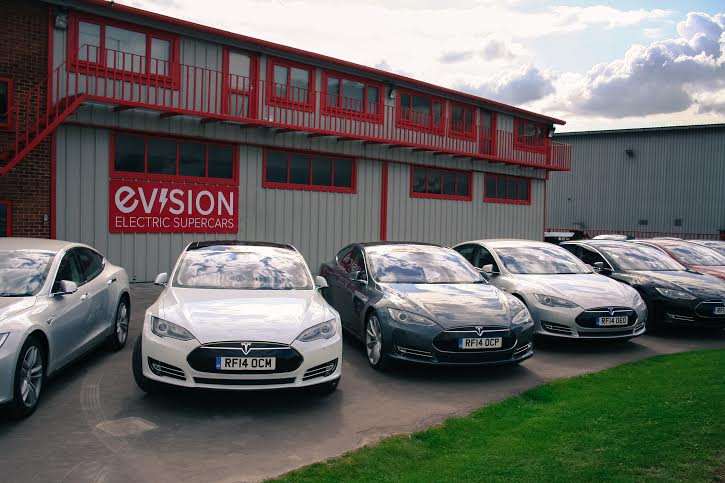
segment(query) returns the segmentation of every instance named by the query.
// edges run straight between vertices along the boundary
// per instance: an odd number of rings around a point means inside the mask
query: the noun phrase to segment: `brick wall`
[[[0,77],[9,77],[13,79],[14,87],[14,102],[31,87],[47,77],[48,63],[48,6],[34,0],[0,0],[0,47]],[[51,164],[50,148],[51,142],[49,138],[43,142],[9,173],[0,178],[0,200],[12,201],[12,236],[50,237],[50,210]],[[14,141],[14,132],[0,129],[0,166],[8,161],[7,156],[2,156]]]

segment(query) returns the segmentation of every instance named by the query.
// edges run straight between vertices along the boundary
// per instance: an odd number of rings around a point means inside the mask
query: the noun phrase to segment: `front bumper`
[[[680,301],[661,298],[653,303],[657,308],[658,321],[674,326],[683,327],[714,328],[725,328],[725,315],[714,315],[715,307],[721,307],[725,306],[725,301],[709,300]]]
[[[200,370],[200,363],[191,357],[195,367],[190,363],[190,355],[198,353],[201,346],[197,340],[183,341],[155,336],[145,324],[142,337],[142,371],[146,378],[162,383],[181,387],[244,391],[245,390],[265,390],[299,388],[313,386],[341,378],[342,356],[342,341],[340,333],[328,340],[319,340],[305,343],[296,341],[284,352],[299,354],[300,360],[294,360],[294,368],[284,372],[272,371],[221,371],[211,367]],[[248,357],[267,356],[253,351],[243,355],[241,345],[237,344],[236,353],[226,349],[219,349],[213,344],[207,344],[210,355],[221,354],[227,356]],[[228,343],[224,347],[229,347],[234,343]],[[334,363],[334,370],[330,369]]]
[[[474,326],[464,326],[446,329],[436,326],[425,326],[400,323],[385,315],[383,329],[387,352],[391,358],[403,361],[425,364],[447,366],[489,366],[513,364],[526,360],[534,354],[533,340],[534,324],[510,327],[483,326],[483,331],[479,333]],[[502,337],[502,347],[498,349],[467,350],[458,348],[458,341],[462,338],[488,338],[491,337]]]
[[[598,312],[599,307],[583,310],[579,307],[572,308],[552,307],[530,304],[530,311],[536,323],[536,334],[552,337],[575,339],[627,339],[643,335],[646,331],[647,312],[645,307],[638,308],[624,307],[618,308],[624,315],[627,310],[633,313],[627,326],[598,327],[590,322],[583,326],[576,322],[584,315]]]
[[[16,365],[18,360],[18,353],[23,344],[25,335],[19,332],[11,332],[6,340],[0,349],[0,404],[4,404],[13,400],[14,396],[13,390]]]

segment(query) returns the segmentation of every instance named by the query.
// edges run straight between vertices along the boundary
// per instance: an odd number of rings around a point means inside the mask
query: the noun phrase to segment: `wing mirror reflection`
[[[166,285],[168,281],[168,275],[166,272],[162,272],[157,275],[154,281],[154,284],[157,285],[162,286],[166,286]]]
[[[600,261],[593,263],[592,267],[596,272],[605,273],[610,273],[611,271],[612,270],[605,266],[604,262]]]
[[[362,283],[367,284],[368,282],[367,274],[363,271],[353,271],[348,273],[348,276],[350,280]]]
[[[328,288],[328,284],[327,280],[323,277],[318,275],[314,277],[314,280],[315,286],[318,290],[321,289]]]
[[[58,290],[56,293],[60,295],[68,295],[77,292],[78,288],[77,284],[75,282],[67,280],[61,280],[58,284]]]
[[[494,268],[493,264],[486,264],[479,270],[486,275],[496,275],[500,273],[499,271]]]

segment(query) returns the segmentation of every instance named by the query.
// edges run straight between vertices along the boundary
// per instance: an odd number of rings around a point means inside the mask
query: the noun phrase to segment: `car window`
[[[76,254],[84,283],[85,283],[93,279],[101,273],[103,269],[103,257],[96,252],[87,248],[81,248],[74,249]]]
[[[470,245],[465,245],[454,248],[459,253],[470,263],[475,266],[475,257],[477,250],[477,245],[468,244]]]
[[[336,256],[336,260],[338,265],[345,271],[349,271],[349,268],[353,246],[347,246],[339,251]]]
[[[82,273],[75,254],[73,250],[66,252],[61,261],[55,280],[53,288],[54,293],[59,287],[59,282],[63,280],[75,282],[78,286],[82,284]]]
[[[495,272],[500,271],[498,266],[493,256],[489,250],[481,246],[479,253],[477,264],[476,266],[479,268],[482,268],[487,265],[492,265]]]
[[[356,271],[361,272],[367,274],[365,266],[364,258],[362,250],[357,246],[352,252],[350,267],[350,272],[354,272]]]
[[[20,297],[36,295],[43,286],[55,254],[55,252],[35,250],[0,250],[0,297]]]
[[[585,263],[589,265],[594,266],[595,263],[600,262],[604,262],[604,267],[611,269],[611,267],[607,261],[598,253],[589,249],[583,248],[581,254],[581,260]]]
[[[494,250],[508,271],[515,274],[572,274],[591,273],[590,269],[569,252],[555,245],[551,244],[547,246],[519,246],[499,247]]]
[[[648,246],[630,242],[622,242],[618,243],[597,243],[597,249],[605,254],[615,267],[617,269],[623,271],[684,271],[685,269],[682,265],[665,253],[658,249]]]
[[[481,276],[459,253],[452,249],[434,246],[412,245],[384,245],[368,247],[366,253],[371,272],[375,280],[385,283],[428,284],[457,284],[482,283]]]
[[[666,244],[665,246],[672,254],[674,258],[683,263],[690,265],[711,266],[725,266],[725,258],[717,252],[709,248],[692,244]]]

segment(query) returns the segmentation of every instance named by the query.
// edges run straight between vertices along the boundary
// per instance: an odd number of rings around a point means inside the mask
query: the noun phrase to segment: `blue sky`
[[[117,0],[124,3],[240,33],[293,46],[376,67],[567,119],[565,130],[598,129],[700,123],[725,122],[725,2],[708,0],[685,1],[625,0],[606,2],[591,0],[553,2],[529,0],[281,0]]]

